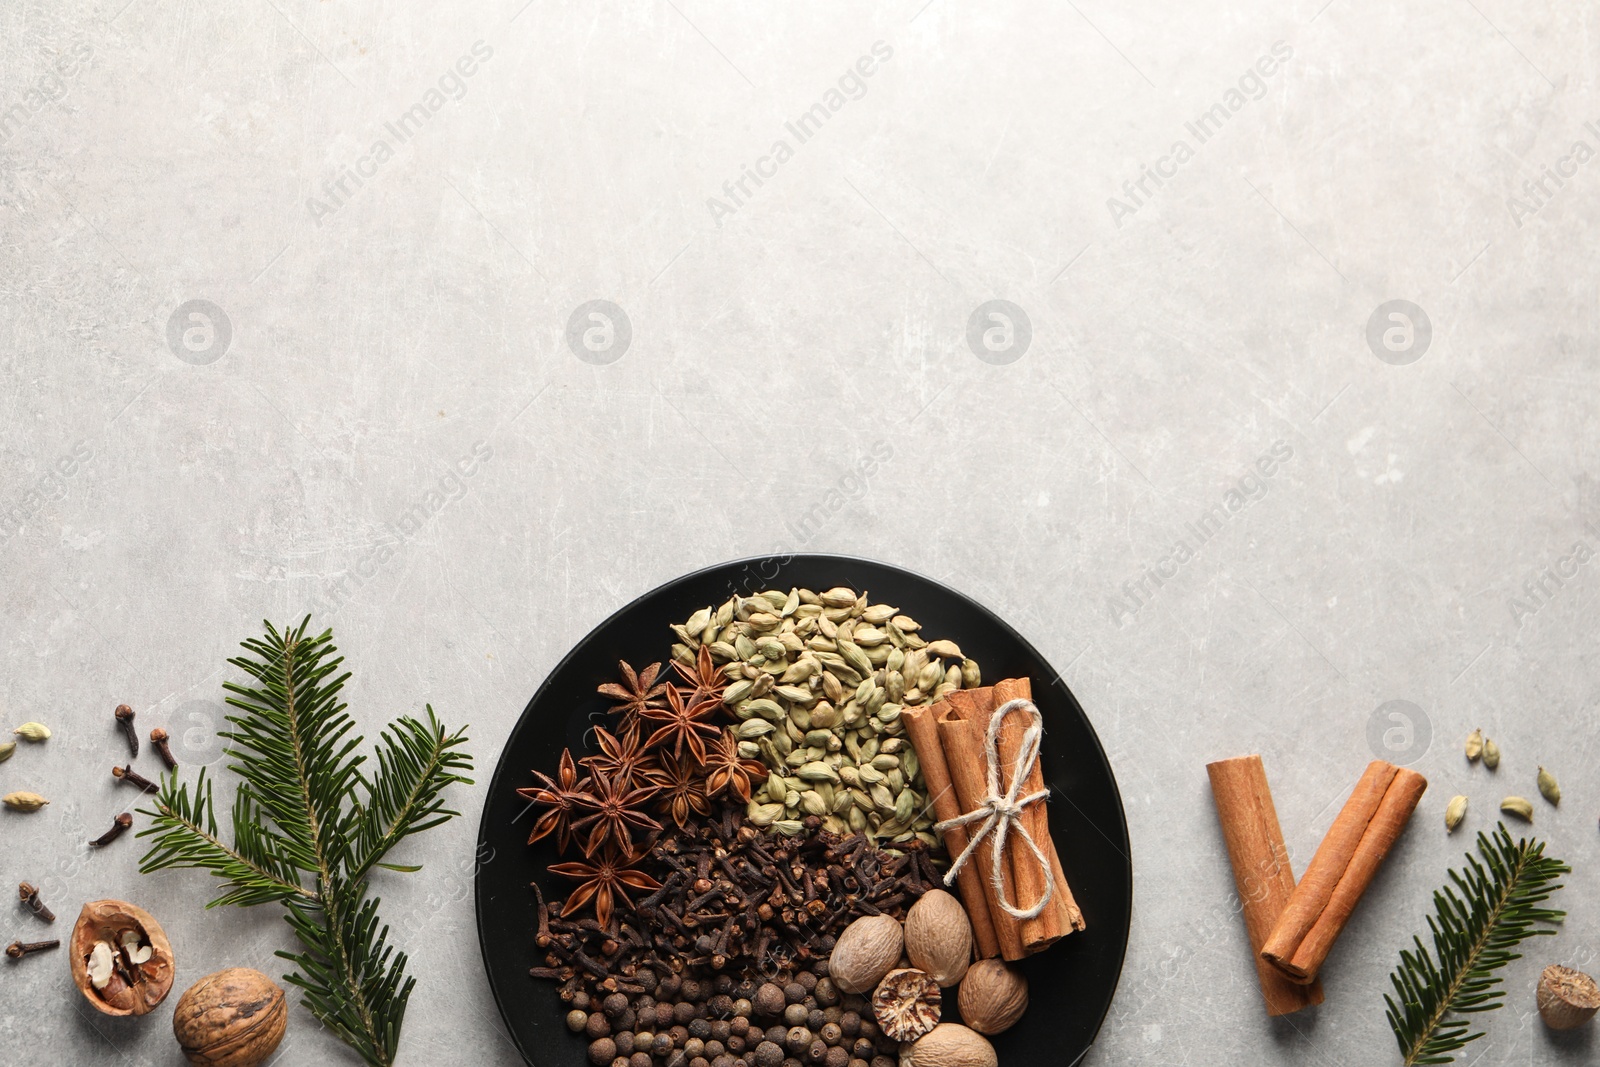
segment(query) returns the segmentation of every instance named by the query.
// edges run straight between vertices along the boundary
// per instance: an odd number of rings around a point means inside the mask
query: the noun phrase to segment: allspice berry
[[[202,977],[181,996],[173,1013],[173,1031],[187,1060],[196,1067],[258,1067],[274,1054],[286,1031],[288,1008],[284,990],[261,972],[247,968],[230,968]]]
[[[1551,965],[1542,972],[1537,988],[1537,1004],[1541,1017],[1548,1027],[1558,1030],[1573,1029],[1588,1022],[1600,1009],[1600,986],[1588,975],[1568,967]]]

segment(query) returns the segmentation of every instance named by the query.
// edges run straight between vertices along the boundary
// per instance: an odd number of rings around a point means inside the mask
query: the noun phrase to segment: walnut
[[[262,972],[246,968],[231,968],[202,977],[181,996],[173,1016],[173,1031],[188,1061],[196,1067],[257,1067],[274,1053],[286,1032],[287,1002],[284,991]]]
[[[1573,1029],[1586,1023],[1600,1010],[1600,986],[1588,975],[1567,967],[1552,965],[1544,969],[1537,985],[1536,1002],[1541,1016],[1546,1025],[1557,1030]]]
[[[872,996],[872,1007],[879,1026],[885,1035],[899,1042],[910,1042],[933,1030],[940,1021],[942,996],[939,986],[927,973],[915,968],[899,968],[889,972],[878,985]]]
[[[112,1016],[145,1015],[161,1003],[169,993],[175,977],[175,966],[171,947],[159,923],[146,911],[123,901],[107,899],[86,903],[72,932],[70,965],[74,982],[87,1000],[98,1010]]]

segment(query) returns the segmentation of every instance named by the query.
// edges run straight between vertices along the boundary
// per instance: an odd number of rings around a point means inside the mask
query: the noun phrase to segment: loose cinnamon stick
[[[900,717],[915,749],[936,820],[943,821],[962,814],[930,707],[905,707]],[[957,887],[972,926],[978,959],[992,958],[1000,954],[1000,948],[977,867],[970,860],[957,875]],[[943,840],[952,860],[967,848],[969,836],[965,827],[953,827],[943,833]]]
[[[1029,906],[1043,895],[1047,881],[1053,883],[1053,897],[1040,916],[1022,922],[1022,938],[1025,954],[1040,952],[1065,935],[1085,928],[1085,921],[1060,866],[1059,857],[1050,837],[1047,806],[1043,801],[1025,806],[1021,822],[1049,860],[1049,872],[1041,869],[1031,851],[1020,841],[1007,850],[1014,888],[1013,905]],[[1021,710],[1008,714],[1001,727],[997,747],[999,755],[1003,790],[1011,788],[1011,773],[1023,744],[1028,718]],[[1031,700],[1031,685],[1028,678],[1002,680],[993,687],[990,710],[979,718],[986,725],[997,708],[1014,699]],[[1045,789],[1041,761],[1035,761],[1018,795],[1030,795]]]
[[[1226,843],[1260,985],[1269,1016],[1283,1016],[1323,1002],[1324,996],[1319,980],[1307,985],[1295,983],[1259,955],[1296,884],[1260,756],[1251,755],[1208,763],[1207,767],[1221,828]]]
[[[1314,978],[1393,843],[1404,828],[1428,784],[1421,774],[1378,760],[1370,764],[1325,837],[1261,951],[1261,957],[1295,981],[1306,985]]]
[[[987,797],[984,733],[987,721],[959,717],[948,704],[934,713],[939,739],[956,793],[960,814],[977,810]],[[992,879],[994,837],[992,833],[977,844],[965,867],[976,867],[979,881],[994,928],[1002,958],[1010,962],[1026,956],[1022,942],[1020,924],[1005,913],[999,903],[999,892]],[[1008,885],[1007,898],[1015,902],[1014,890]],[[1002,864],[1003,879],[1009,883],[1009,875]]]

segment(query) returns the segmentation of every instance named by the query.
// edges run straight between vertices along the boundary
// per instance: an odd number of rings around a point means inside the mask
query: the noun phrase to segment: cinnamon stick
[[[1043,871],[1029,848],[1020,841],[1007,850],[1014,888],[1011,898],[1016,906],[1028,906],[1043,896],[1048,881],[1053,884],[1052,900],[1038,917],[1021,921],[1024,952],[1032,955],[1086,925],[1060,865],[1059,857],[1050,837],[1047,805],[1041,801],[1024,807],[1021,822],[1048,859],[1050,871]],[[1008,790],[1029,719],[1025,712],[1018,710],[1007,714],[997,739],[1003,790]],[[1028,678],[1002,680],[993,687],[987,713],[979,716],[986,729],[994,710],[1014,699],[1031,700],[1031,685]],[[1025,797],[1045,789],[1041,760],[1034,763],[1018,794]]]
[[[1307,985],[1294,982],[1259,955],[1292,893],[1296,883],[1260,756],[1251,755],[1207,763],[1216,809],[1229,856],[1259,982],[1269,1016],[1283,1016],[1323,1002],[1324,996],[1319,980]]]
[[[973,718],[958,717],[957,711],[946,702],[945,708],[935,708],[934,717],[940,742],[958,801],[959,813],[967,813],[979,809],[987,797],[986,762],[984,735],[986,724]],[[1003,959],[1013,961],[1025,957],[1020,924],[1005,913],[999,902],[999,888],[993,882],[993,837],[992,833],[983,838],[974,849],[964,868],[975,868]],[[1015,892],[1007,885],[1007,898],[1015,903]],[[1002,878],[1009,883],[1009,875],[1002,863]]]
[[[1371,762],[1316,852],[1261,951],[1261,957],[1297,983],[1310,983],[1315,977],[1355,907],[1414,810],[1428,784],[1423,775],[1382,761]]]
[[[936,820],[941,821],[957,817],[962,813],[939,738],[932,708],[909,706],[903,709],[900,717],[914,746]],[[982,880],[975,865],[970,860],[957,875],[957,887],[972,926],[978,959],[992,958],[1000,954],[1000,948],[983,889]],[[941,835],[952,860],[966,849],[970,839],[965,826],[949,828]]]

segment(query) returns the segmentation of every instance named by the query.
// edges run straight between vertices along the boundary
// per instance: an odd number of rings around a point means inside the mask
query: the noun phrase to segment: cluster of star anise
[[[695,816],[709,816],[712,800],[722,794],[748,804],[753,785],[765,780],[768,771],[760,761],[741,757],[732,731],[717,722],[727,681],[704,646],[693,664],[672,663],[680,681],[662,681],[659,662],[639,671],[620,661],[621,682],[603,683],[597,690],[616,704],[611,711],[619,717],[614,730],[594,728],[599,752],[574,761],[570,750],[563,750],[555,779],[534,770],[540,785],[516,790],[518,794],[542,809],[527,843],[553,835],[564,853],[576,842],[586,859],[550,866],[550,871],[583,883],[567,899],[562,915],[571,914],[592,901],[601,926],[608,925],[616,899],[631,905],[628,889],[655,890],[660,884],[637,867],[664,828],[653,814],[670,818],[681,829]]]

